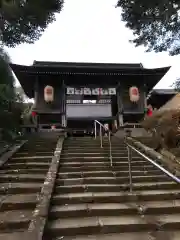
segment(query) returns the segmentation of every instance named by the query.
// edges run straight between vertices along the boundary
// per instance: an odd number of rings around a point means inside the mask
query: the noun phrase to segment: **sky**
[[[125,25],[121,20],[121,8],[114,8],[118,0],[65,0],[63,11],[59,14],[56,15],[56,21],[50,24],[40,39],[33,44],[23,44],[12,49],[8,49],[12,62],[17,64],[28,65],[32,65],[34,60],[41,61],[83,62],[110,63],[142,63],[145,68],[154,68],[172,66],[172,67],[162,80],[158,84],[155,88],[167,88],[171,87],[173,83],[180,75],[180,68],[179,66],[180,56],[169,56],[168,53],[145,53],[145,47],[140,47],[136,48],[129,40],[133,39],[133,35],[131,31],[125,27]]]

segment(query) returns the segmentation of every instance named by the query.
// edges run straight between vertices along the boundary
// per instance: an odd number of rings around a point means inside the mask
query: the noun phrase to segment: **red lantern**
[[[51,86],[46,86],[44,89],[44,100],[47,102],[52,102],[54,99],[54,88]]]
[[[38,114],[34,111],[32,111],[31,115],[32,113],[32,117],[34,117]]]
[[[133,102],[138,102],[140,97],[139,95],[139,91],[137,87],[134,86],[130,88],[129,91],[130,101]]]

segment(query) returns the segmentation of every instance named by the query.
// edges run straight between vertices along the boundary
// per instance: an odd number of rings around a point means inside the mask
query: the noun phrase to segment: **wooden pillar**
[[[34,110],[36,110],[38,106],[38,91],[39,89],[38,84],[39,86],[38,81],[38,77],[37,75],[34,87]],[[38,117],[37,115],[34,119],[34,123],[37,129],[38,129]]]
[[[39,85],[38,82],[38,77],[36,77],[36,79],[34,87],[34,107],[37,108],[38,100],[38,88],[39,90],[38,85]]]
[[[123,106],[121,94],[121,90],[120,83],[118,83],[117,94],[117,98],[118,112],[118,116],[119,126],[123,126],[124,123],[123,118],[123,113],[122,112]]]
[[[62,98],[61,96],[62,102],[62,106],[61,104],[62,110],[61,108],[62,112],[62,118],[61,116],[62,120],[62,125],[63,127],[67,127],[67,123],[66,112],[66,87],[63,81],[62,88]]]
[[[147,88],[145,82],[143,88],[144,102],[144,109],[147,108]]]

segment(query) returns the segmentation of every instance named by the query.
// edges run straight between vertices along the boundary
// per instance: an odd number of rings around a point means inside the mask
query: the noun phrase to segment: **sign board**
[[[77,95],[82,95],[83,93],[83,88],[75,88],[74,90],[74,94]]]
[[[109,88],[109,95],[116,95],[116,88]]]
[[[116,88],[85,88],[87,87],[83,88],[77,88],[67,87],[67,94],[70,95],[116,95]]]
[[[92,91],[92,95],[99,95],[99,88],[93,88]]]
[[[102,89],[101,91],[101,95],[109,95],[109,89],[108,88],[106,89]]]
[[[83,91],[84,95],[91,95],[91,89],[89,88],[84,88]]]
[[[74,88],[68,87],[67,88],[67,94],[70,95],[74,95]]]

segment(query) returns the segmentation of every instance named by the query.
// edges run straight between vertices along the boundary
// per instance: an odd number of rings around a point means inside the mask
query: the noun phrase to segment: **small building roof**
[[[168,102],[170,100],[178,93],[177,90],[173,89],[153,89],[149,94],[147,98],[148,104],[152,105],[153,107],[158,109]]]
[[[42,62],[34,61],[34,64],[30,66],[19,65],[15,64],[10,64],[11,67],[15,74],[28,97],[33,98],[34,96],[34,88],[37,78],[37,77],[44,78],[49,78],[51,82],[52,79],[60,81],[65,80],[65,84],[69,85],[74,84],[80,85],[84,83],[84,76],[88,76],[90,78],[86,79],[86,84],[90,84],[95,83],[100,85],[107,81],[107,84],[113,84],[115,85],[119,82],[123,84],[126,84],[132,80],[138,83],[137,84],[142,85],[146,84],[147,88],[147,91],[150,91],[160,80],[167,72],[171,68],[169,67],[153,69],[145,69],[141,63],[137,64],[127,64],[105,63],[97,63],[57,62]]]

